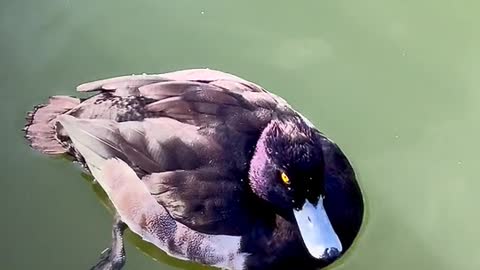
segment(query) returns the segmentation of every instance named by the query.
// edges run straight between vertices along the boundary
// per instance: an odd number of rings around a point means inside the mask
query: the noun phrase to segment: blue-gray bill
[[[310,254],[315,258],[325,260],[332,260],[338,257],[342,251],[342,245],[336,233],[333,228],[323,205],[323,200],[322,197],[315,206],[307,200],[300,210],[294,210],[294,214],[304,243]]]

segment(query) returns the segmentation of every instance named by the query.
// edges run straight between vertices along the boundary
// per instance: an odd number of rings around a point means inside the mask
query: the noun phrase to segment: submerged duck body
[[[313,269],[329,264],[346,251],[358,233],[363,219],[363,199],[353,171],[347,159],[337,145],[323,135],[307,120],[279,97],[250,82],[226,73],[204,69],[197,69],[154,75],[133,75],[92,82],[79,86],[77,91],[94,93],[91,97],[84,99],[62,96],[51,97],[48,104],[38,106],[29,116],[25,130],[27,138],[33,148],[50,155],[69,155],[84,165],[105,191],[117,211],[112,247],[93,269],[121,269],[125,260],[121,233],[126,227],[174,257],[226,269]]]

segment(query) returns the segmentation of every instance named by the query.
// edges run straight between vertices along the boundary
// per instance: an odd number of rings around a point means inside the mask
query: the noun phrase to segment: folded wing
[[[59,117],[60,126],[58,130],[60,137],[71,141],[75,149],[85,160],[88,167],[94,175],[107,159],[118,158],[126,162],[144,182],[152,195],[178,221],[200,232],[238,235],[247,227],[250,220],[239,221],[252,202],[246,180],[250,157],[258,137],[265,126],[278,112],[295,114],[283,100],[267,92],[259,86],[229,74],[208,70],[191,70],[157,75],[144,75],[120,77],[85,84],[78,87],[79,92],[99,91],[99,93],[84,101],[66,115]]]

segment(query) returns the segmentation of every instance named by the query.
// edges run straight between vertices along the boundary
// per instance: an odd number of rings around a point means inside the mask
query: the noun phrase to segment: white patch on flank
[[[83,132],[82,126],[75,123],[76,119],[70,116],[59,118],[76,148],[84,158],[91,172],[108,196],[122,220],[132,231],[170,255],[179,259],[192,261],[225,269],[238,270],[243,270],[248,254],[240,252],[241,238],[237,236],[217,235],[210,235],[197,232],[180,223],[176,222],[169,214],[151,195],[142,181],[128,164],[118,158],[109,158],[102,147],[97,146],[94,139]]]
[[[101,170],[102,174],[96,178],[106,192],[122,219],[134,233],[138,234],[145,240],[157,246],[171,256],[184,260],[189,260],[226,269],[243,270],[247,254],[240,253],[240,244],[241,238],[236,236],[219,235],[217,236],[199,233],[182,224],[175,222],[164,208],[152,197],[143,183],[129,166],[121,160],[115,159],[106,160]]]

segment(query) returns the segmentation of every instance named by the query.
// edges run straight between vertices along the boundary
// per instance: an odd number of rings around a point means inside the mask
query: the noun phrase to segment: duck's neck
[[[250,162],[249,170],[248,174],[249,178],[249,183],[250,187],[254,193],[262,199],[267,200],[266,188],[264,188],[268,186],[268,169],[267,167],[271,162],[270,158],[267,151],[267,135],[270,131],[273,125],[272,120],[262,132],[256,144],[253,155]]]

